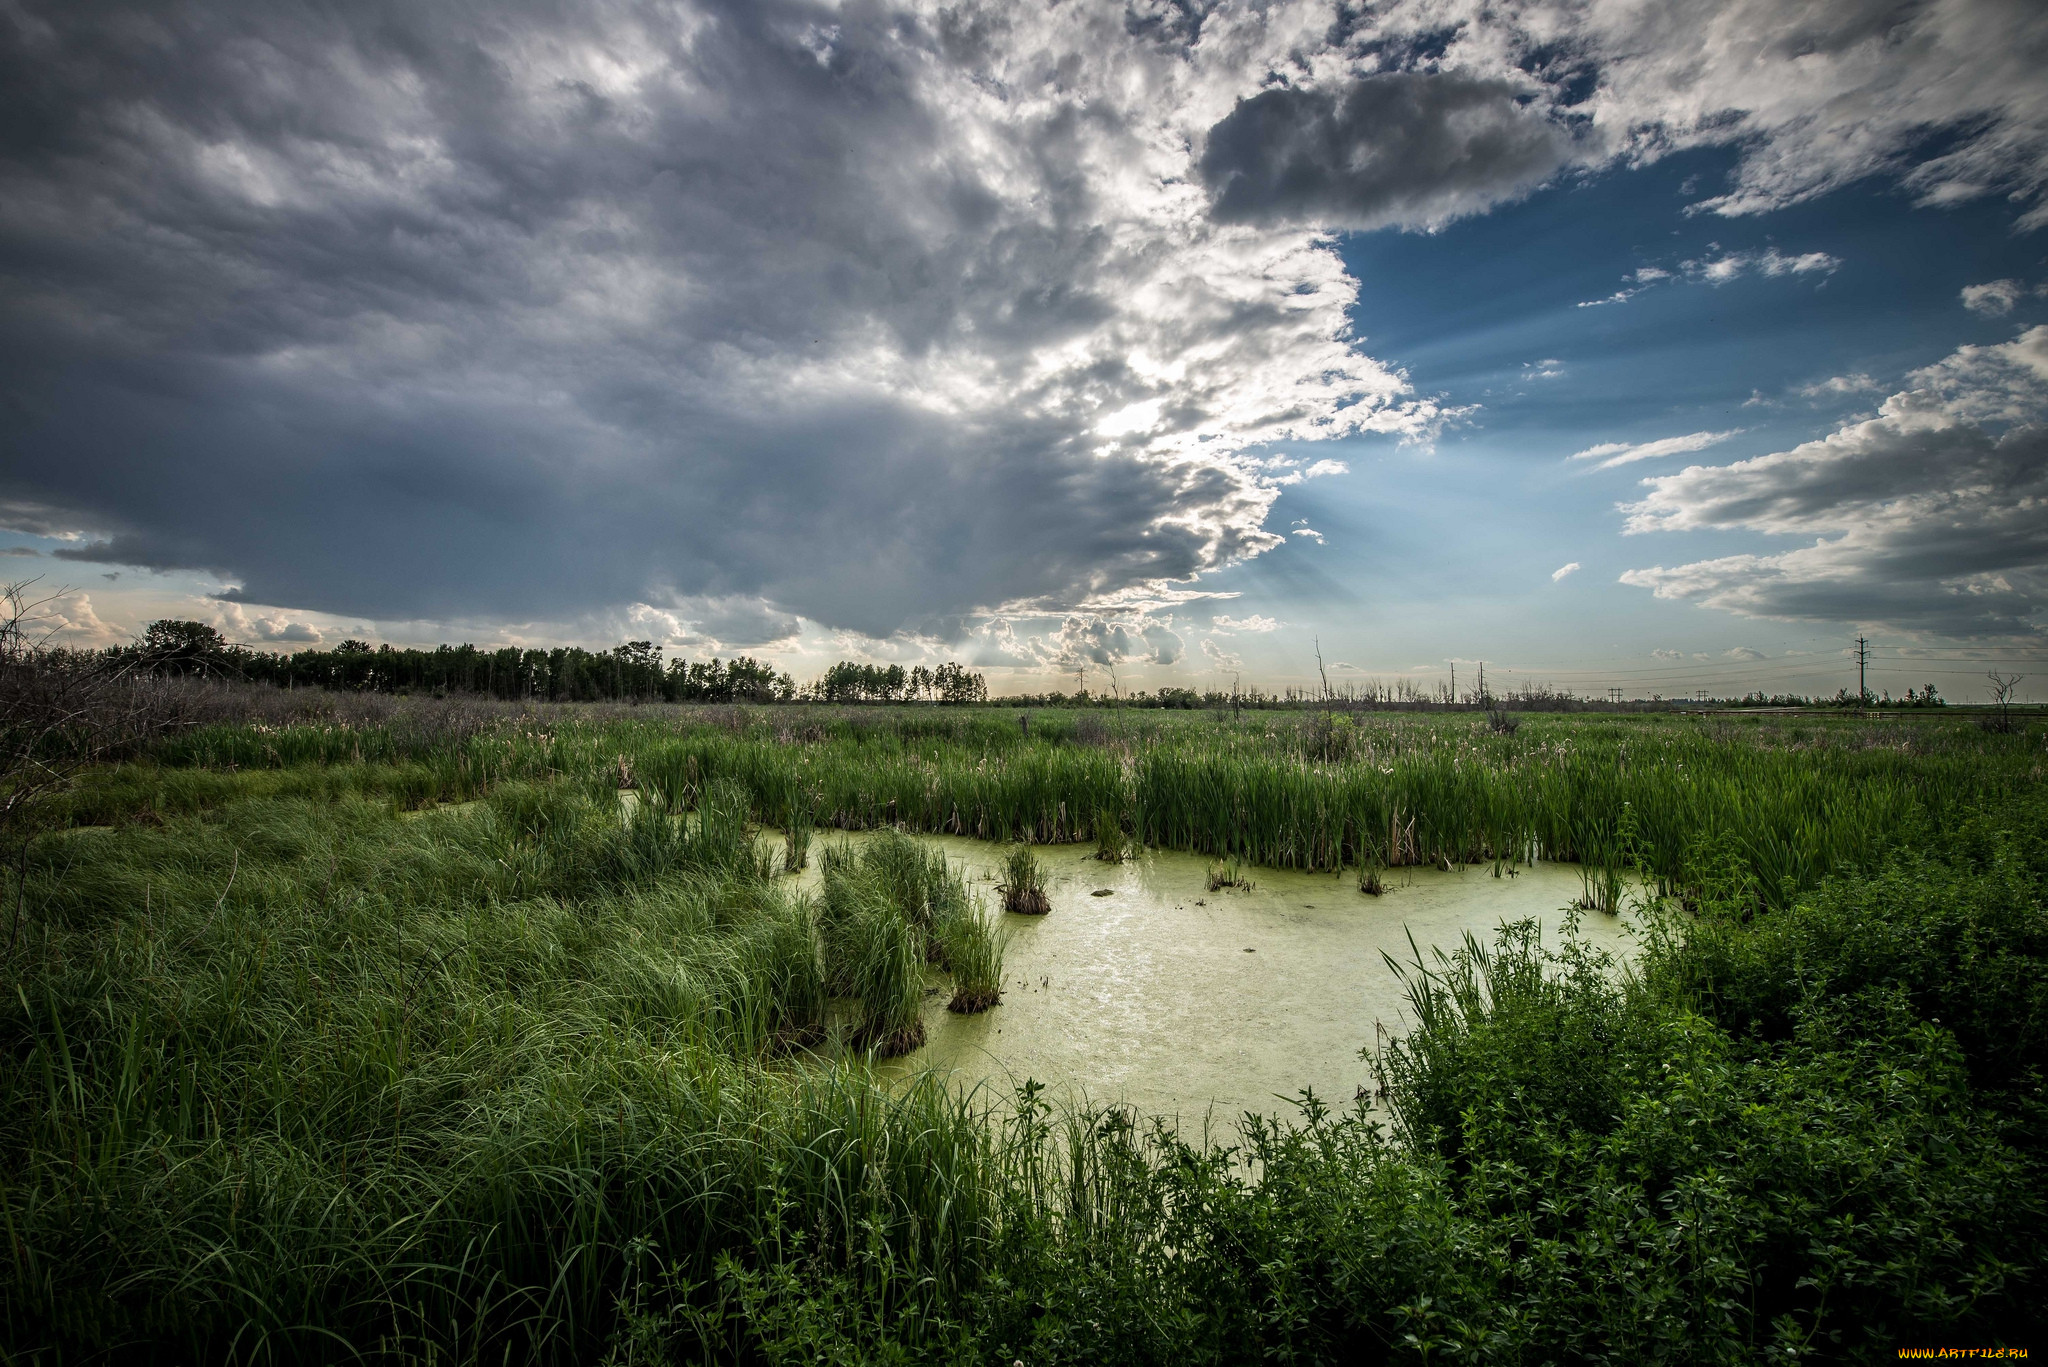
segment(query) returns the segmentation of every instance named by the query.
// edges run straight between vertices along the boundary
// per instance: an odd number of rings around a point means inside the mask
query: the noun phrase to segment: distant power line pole
[[[1859,636],[1857,640],[1856,658],[1859,672],[1859,701],[1867,704],[1869,699],[1867,687],[1865,682],[1866,670],[1869,656],[1867,639]]]
[[[1619,704],[1622,700],[1623,689],[1618,687],[1609,687],[1608,692],[1610,702]]]

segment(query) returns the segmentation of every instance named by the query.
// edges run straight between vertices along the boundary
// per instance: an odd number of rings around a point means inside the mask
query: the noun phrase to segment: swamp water
[[[1401,986],[1381,951],[1406,964],[1413,958],[1409,935],[1432,963],[1431,948],[1455,949],[1468,931],[1488,946],[1501,922],[1537,917],[1547,944],[1562,940],[1567,907],[1583,890],[1576,865],[1539,864],[1496,878],[1489,867],[1387,870],[1388,893],[1374,898],[1358,892],[1356,870],[1332,876],[1246,867],[1254,888],[1209,891],[1210,857],[1151,850],[1111,865],[1080,845],[1034,847],[1045,873],[1053,911],[1042,918],[1001,914],[997,887],[1007,846],[963,838],[920,836],[943,849],[1009,934],[1001,1004],[975,1017],[951,1014],[943,992],[926,998],[924,1048],[877,1065],[879,1075],[900,1078],[931,1069],[964,1084],[986,1083],[1001,1096],[1031,1077],[1066,1102],[1127,1103],[1145,1115],[1175,1116],[1188,1134],[1208,1122],[1221,1138],[1244,1111],[1293,1115],[1293,1100],[1305,1086],[1341,1110],[1372,1077],[1358,1050],[1374,1044],[1376,1023],[1395,1034],[1408,1028]],[[1583,939],[1622,960],[1634,945],[1621,917],[1586,912],[1578,918]],[[815,889],[824,845],[869,839],[864,833],[819,832],[800,884]]]

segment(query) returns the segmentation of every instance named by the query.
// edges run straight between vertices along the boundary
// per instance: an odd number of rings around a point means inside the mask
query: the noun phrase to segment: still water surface
[[[985,1082],[1006,1092],[1028,1076],[1065,1101],[1124,1102],[1198,1130],[1207,1117],[1222,1136],[1244,1110],[1292,1115],[1292,1098],[1306,1087],[1342,1107],[1371,1076],[1358,1051],[1373,1044],[1376,1024],[1394,1033],[1406,1028],[1405,1001],[1382,952],[1408,962],[1417,947],[1454,949],[1468,930],[1488,943],[1502,922],[1537,917],[1549,943],[1562,937],[1566,906],[1582,892],[1577,866],[1543,863],[1497,879],[1488,866],[1390,871],[1384,897],[1359,894],[1355,876],[1248,869],[1254,889],[1208,891],[1208,857],[1153,851],[1114,866],[1094,859],[1091,846],[1040,847],[1054,909],[1046,917],[999,916],[1009,933],[1003,1003],[982,1015],[960,1017],[944,1010],[945,992],[926,1001],[927,1046],[879,1068],[892,1077],[932,1068],[968,1084]],[[955,837],[923,837],[942,847],[992,909],[1005,846]],[[1634,946],[1622,919],[1590,912],[1579,918],[1581,936],[1622,959]],[[818,845],[802,883],[816,884]],[[820,840],[861,842],[864,836],[827,833]]]

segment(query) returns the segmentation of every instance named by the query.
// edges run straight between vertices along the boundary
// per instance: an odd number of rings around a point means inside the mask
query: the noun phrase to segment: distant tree
[[[159,672],[178,673],[207,673],[231,667],[240,651],[212,626],[188,620],[164,619],[147,624],[140,643],[142,662],[145,667]]]
[[[2011,716],[2011,708],[2019,685],[2026,676],[2018,675],[2006,675],[1994,670],[1987,673],[1992,701],[1998,712],[1992,723],[1992,729],[2005,732],[2010,732],[2018,729]]]

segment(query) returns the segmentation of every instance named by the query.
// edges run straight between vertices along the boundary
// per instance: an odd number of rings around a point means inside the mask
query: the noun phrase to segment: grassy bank
[[[1225,725],[1212,718],[945,716],[619,712],[610,715],[241,722],[192,730],[144,761],[89,774],[30,852],[0,984],[0,1203],[8,1244],[0,1339],[14,1360],[861,1361],[1730,1361],[1889,1358],[1895,1344],[2027,1342],[2044,1289],[2043,1069],[2048,1067],[2048,811],[2039,792],[2040,739],[1952,725],[1529,719],[1512,737],[1429,717],[1361,727]],[[1419,1028],[1378,1058],[1388,1109],[1374,1116],[1309,1098],[1288,1124],[1254,1120],[1231,1146],[1197,1146],[1126,1113],[1056,1114],[1037,1098],[875,1090],[858,1056],[899,1036],[923,992],[977,998],[999,946],[948,872],[907,839],[834,854],[815,902],[772,876],[790,861],[748,818],[1086,838],[1111,819],[1139,839],[1284,863],[1368,856],[1383,813],[1400,812],[1381,858],[1475,857],[1596,847],[1684,886],[1693,911],[1667,919],[1632,975],[1523,931],[1408,967]]]

